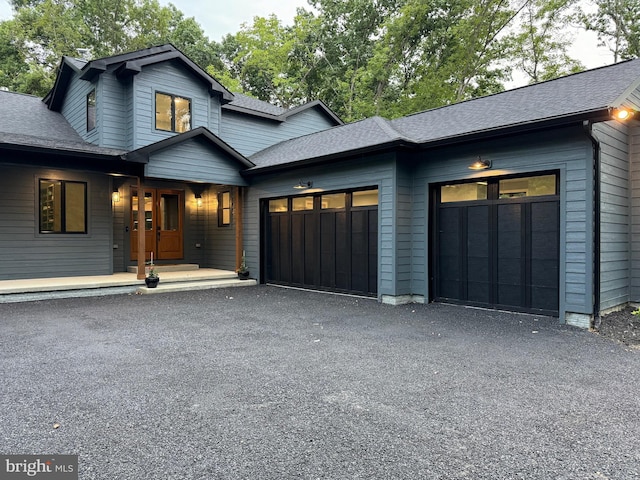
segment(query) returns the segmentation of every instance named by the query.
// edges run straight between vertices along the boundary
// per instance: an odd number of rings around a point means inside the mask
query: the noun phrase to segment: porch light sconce
[[[619,107],[610,109],[611,116],[615,119],[619,121],[626,121],[630,120],[635,116],[636,112],[630,108],[624,107]]]
[[[120,194],[118,189],[116,188],[114,188],[112,194],[112,202],[116,203],[120,201]]]
[[[480,157],[478,157],[476,161],[475,161],[470,165],[467,167],[471,170],[483,170],[491,168],[491,161],[489,160],[485,160]]]
[[[295,189],[301,190],[304,189],[311,188],[313,184],[312,181],[304,181],[300,180],[298,184],[293,187]]]
[[[202,199],[202,195],[199,193],[197,193],[195,194],[196,204],[198,208],[202,207],[203,202]]]

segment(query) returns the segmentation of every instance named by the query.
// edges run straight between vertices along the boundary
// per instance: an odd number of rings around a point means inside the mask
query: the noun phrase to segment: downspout
[[[601,226],[601,180],[600,157],[600,142],[595,135],[592,128],[594,123],[588,120],[583,122],[583,129],[592,143],[593,149],[592,169],[593,171],[593,210],[594,218],[593,225],[594,225],[593,252],[593,327],[598,328],[601,322],[600,309],[600,248]]]

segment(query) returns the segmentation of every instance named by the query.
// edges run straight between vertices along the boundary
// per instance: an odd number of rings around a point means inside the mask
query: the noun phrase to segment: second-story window
[[[191,130],[191,103],[190,99],[163,93],[156,93],[155,101],[156,113],[155,128],[161,130],[182,133]]]
[[[88,132],[92,130],[96,128],[96,92],[94,88],[87,96],[86,105],[87,131]]]

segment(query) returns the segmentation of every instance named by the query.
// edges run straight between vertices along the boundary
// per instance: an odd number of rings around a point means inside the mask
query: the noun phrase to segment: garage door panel
[[[547,193],[541,194],[531,187],[537,182],[510,178],[505,181],[498,179],[487,179],[487,196],[475,195],[460,198],[448,197],[445,203],[440,203],[442,192],[448,185],[435,190],[436,209],[432,228],[436,228],[434,256],[434,299],[442,298],[509,309],[557,314],[559,301],[559,196]]]
[[[467,295],[468,300],[471,302],[486,304],[490,303],[490,290],[491,286],[489,282],[481,282],[469,281],[467,285],[468,290]]]
[[[304,284],[305,241],[304,216],[301,214],[296,214],[291,216],[291,235],[292,239],[291,252],[292,261],[291,280],[293,283],[300,284]]]
[[[498,293],[497,304],[499,305],[503,305],[520,306],[524,304],[524,300],[522,292],[522,286],[518,284],[506,283],[498,283],[498,287],[497,289]]]
[[[368,292],[374,295],[377,291],[378,279],[377,269],[378,271],[378,209],[367,209],[368,215],[368,255]]]
[[[269,207],[274,204],[278,210],[265,209],[264,227],[265,231],[265,279],[269,282],[335,291],[373,295],[377,294],[378,240],[378,219],[377,190],[366,190],[356,197],[355,193],[319,194],[265,201]]]
[[[559,309],[557,287],[543,287],[533,286],[531,290],[532,299],[531,297],[532,308],[543,310],[555,311]]]
[[[304,246],[304,285],[309,286],[317,285],[318,281],[316,277],[317,268],[316,264],[317,260],[316,260],[318,248],[318,236],[313,214],[305,214],[305,220],[304,229],[305,233]]]
[[[535,260],[542,259],[558,260],[558,231],[550,231],[548,232],[532,232],[531,237],[531,258]]]
[[[522,210],[523,206],[520,204],[510,204],[506,205],[498,205],[498,230],[501,232],[520,232],[521,228]]]
[[[439,297],[447,299],[461,299],[461,286],[460,282],[456,280],[452,280],[442,279],[439,286]]]
[[[369,220],[367,211],[356,211],[351,213],[351,269],[352,273],[351,276],[352,288],[355,290],[368,291],[369,287],[368,269],[369,265],[368,245],[368,222]]]
[[[291,238],[289,217],[281,216],[279,224],[279,276],[282,280],[287,282],[291,281]]]
[[[266,275],[269,281],[280,277],[279,261],[279,237],[280,229],[279,225],[281,216],[271,216],[267,223],[267,230],[266,234],[269,241],[269,248],[267,256]]]
[[[347,215],[345,211],[335,212],[335,229],[336,233],[335,244],[335,287],[338,289],[348,290],[350,286],[350,279],[351,263],[349,235],[347,224]]]
[[[557,288],[559,283],[558,278],[558,262],[555,260],[538,260],[531,263],[531,284],[534,286],[541,286]]]

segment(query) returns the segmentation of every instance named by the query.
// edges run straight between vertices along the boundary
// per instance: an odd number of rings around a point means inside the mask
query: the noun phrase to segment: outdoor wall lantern
[[[198,208],[202,207],[203,202],[202,197],[202,196],[200,193],[196,193],[195,196],[196,204]]]
[[[300,180],[298,184],[297,184],[292,188],[300,190],[304,189],[311,188],[313,184],[312,181],[306,181]]]
[[[625,107],[618,107],[616,108],[610,109],[611,116],[615,119],[621,121],[626,121],[632,119],[636,113],[635,111],[629,108]]]
[[[118,189],[114,187],[113,189],[112,196],[112,202],[116,203],[120,201],[120,194]]]
[[[491,168],[491,162],[492,161],[483,159],[479,156],[476,161],[475,161],[470,165],[467,167],[471,170],[483,170]]]

